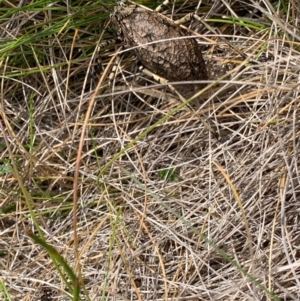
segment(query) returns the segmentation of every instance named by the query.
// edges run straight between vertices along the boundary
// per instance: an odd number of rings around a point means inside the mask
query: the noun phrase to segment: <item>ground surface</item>
[[[109,17],[99,2],[90,3],[78,1],[68,8],[63,2],[1,2],[0,37],[3,46],[0,50],[1,89],[0,116],[0,292],[1,300],[76,300],[76,283],[80,283],[80,300],[300,300],[300,256],[299,199],[300,195],[299,132],[299,40],[299,3],[295,1],[194,1],[170,3],[165,12],[177,19],[199,7],[199,13],[210,27],[194,21],[190,28],[201,34],[199,41],[203,45],[203,53],[213,86],[184,108],[177,108],[182,104],[174,93],[139,72],[132,52],[126,52],[109,88],[110,60],[118,48],[109,45],[101,53],[101,68],[96,68],[96,43],[112,39],[111,30],[104,31]],[[72,283],[72,272],[66,273],[63,258],[77,277]],[[203,119],[218,134],[217,138],[204,126]],[[144,1],[144,6],[153,7],[158,4]],[[216,81],[225,74],[221,82]]]

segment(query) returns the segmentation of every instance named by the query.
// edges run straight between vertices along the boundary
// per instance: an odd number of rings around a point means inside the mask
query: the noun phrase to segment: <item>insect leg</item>
[[[111,83],[115,77],[116,75],[117,70],[121,61],[121,59],[120,55],[117,55],[116,59],[114,63],[111,71],[108,78],[109,78],[109,84],[111,84]]]
[[[117,39],[113,39],[105,41],[104,41],[100,43],[97,49],[97,51],[98,53],[102,51],[101,50],[111,45],[115,45],[117,43]]]
[[[103,70],[102,65],[102,58],[101,53],[103,49],[111,45],[115,45],[117,42],[117,40],[115,39],[111,39],[113,40],[104,41],[99,44],[95,52],[96,54],[96,60],[95,58],[96,63],[94,69],[91,74],[92,76],[95,74],[99,74],[100,71]]]
[[[162,4],[157,7],[154,11],[159,12],[163,10],[165,6],[166,7],[169,3],[169,0],[165,0]]]
[[[187,22],[189,22],[194,19],[196,19],[196,20],[201,22],[200,20],[202,19],[197,15],[193,13],[190,13],[188,14],[183,17],[179,19],[174,21],[174,23],[176,23],[178,25],[183,24]]]

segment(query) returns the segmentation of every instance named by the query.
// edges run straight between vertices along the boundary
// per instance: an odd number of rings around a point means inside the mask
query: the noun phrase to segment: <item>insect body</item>
[[[207,75],[205,63],[202,55],[200,46],[194,38],[189,38],[190,33],[185,29],[181,27],[171,20],[155,11],[149,11],[136,5],[125,6],[121,1],[115,7],[111,15],[112,22],[120,36],[125,40],[126,46],[132,47],[137,57],[145,68],[154,73],[170,81],[183,81],[204,80],[208,78]],[[183,84],[175,87],[185,96],[193,95],[197,89],[198,90],[204,86],[197,84],[189,85]]]

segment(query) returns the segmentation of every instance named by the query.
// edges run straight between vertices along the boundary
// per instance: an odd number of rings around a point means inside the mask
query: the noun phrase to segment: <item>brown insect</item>
[[[204,80],[208,79],[205,62],[202,56],[201,49],[195,38],[189,38],[190,32],[183,28],[167,17],[155,11],[148,10],[136,5],[130,5],[126,6],[123,2],[118,2],[111,14],[111,20],[117,31],[119,37],[124,40],[127,47],[132,47],[135,54],[143,66],[153,73],[170,81],[176,82],[185,81]],[[203,87],[203,84],[181,84],[174,87],[185,96],[190,96]]]

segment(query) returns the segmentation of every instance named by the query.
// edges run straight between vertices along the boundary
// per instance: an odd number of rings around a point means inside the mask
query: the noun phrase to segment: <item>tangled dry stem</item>
[[[214,35],[208,37],[204,55],[213,81],[220,76],[220,69],[232,74],[199,99],[190,103],[193,110],[181,110],[156,127],[123,153],[102,173],[103,166],[140,134],[180,104],[167,89],[136,73],[134,58],[130,55],[124,56],[111,88],[101,89],[97,94],[84,140],[78,183],[77,231],[82,280],[90,300],[271,300],[270,297],[218,252],[219,248],[281,300],[300,300],[299,268],[300,252],[299,210],[300,182],[298,154],[299,150],[299,53],[288,32],[274,18],[268,32],[257,32],[244,26],[241,31],[224,28],[224,38],[252,58],[263,49],[268,61],[241,65],[242,58]],[[4,130],[0,136],[8,139],[10,145],[2,146],[0,157],[2,164],[11,160],[10,149],[25,187],[30,194],[35,213],[48,243],[54,246],[72,267],[75,263],[72,219],[74,171],[84,117],[95,90],[97,78],[91,79],[87,70],[90,62],[89,58],[62,68],[56,65],[70,55],[56,43],[45,54],[45,64],[54,68],[17,78],[3,77],[1,88],[2,102],[1,107]],[[35,229],[15,174],[9,172],[1,176],[1,209],[14,205],[16,209],[0,215],[0,248],[6,252],[0,259],[1,278],[13,300],[67,300],[68,290],[60,278],[46,251],[29,239],[25,231]],[[199,116],[204,117],[223,139],[218,141],[203,126]],[[112,47],[104,56],[102,66],[106,66],[106,56],[115,51]],[[240,6],[233,6],[226,13],[234,13]],[[182,6],[178,12],[182,13],[190,7]],[[256,14],[262,17],[259,10],[266,10],[259,6]],[[7,61],[3,70],[10,71]],[[108,87],[108,80],[101,86]]]

